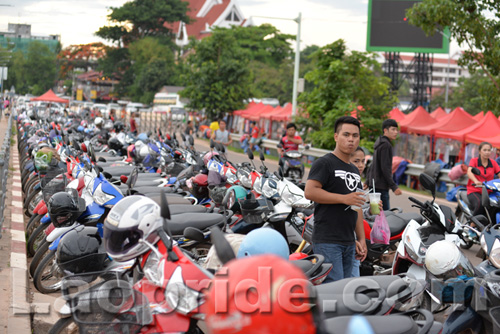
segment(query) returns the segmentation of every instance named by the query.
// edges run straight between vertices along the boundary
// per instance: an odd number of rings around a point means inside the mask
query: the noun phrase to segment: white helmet
[[[427,250],[425,260],[425,266],[437,278],[445,280],[459,276],[464,275],[471,277],[475,276],[474,268],[470,262],[454,243],[444,240],[433,243]]]
[[[95,126],[102,126],[104,123],[104,119],[101,117],[96,117],[94,121]]]
[[[103,239],[106,251],[114,260],[121,262],[133,259],[143,254],[149,250],[147,246],[138,241],[145,240],[154,245],[159,239],[157,231],[162,226],[163,221],[160,216],[160,207],[156,202],[149,198],[137,195],[126,197],[117,203],[110,211],[104,223],[103,232]]]

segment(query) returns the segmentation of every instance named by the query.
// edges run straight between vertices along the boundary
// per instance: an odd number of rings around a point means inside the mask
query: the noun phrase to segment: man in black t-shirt
[[[326,261],[332,263],[333,267],[325,282],[339,280],[344,278],[351,277],[352,268],[356,253],[362,262],[366,256],[366,246],[361,208],[365,201],[365,197],[362,192],[358,192],[356,188],[362,188],[359,170],[350,163],[350,157],[359,145],[360,137],[360,124],[358,120],[350,116],[342,116],[335,123],[335,132],[334,136],[336,143],[334,151],[316,160],[312,166],[305,189],[305,197],[315,202],[314,218],[313,245],[314,252],[325,256]],[[354,211],[351,206],[359,208]]]

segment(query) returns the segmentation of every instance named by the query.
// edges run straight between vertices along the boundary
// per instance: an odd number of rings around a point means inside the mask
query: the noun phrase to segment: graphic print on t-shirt
[[[357,186],[361,181],[361,177],[357,174],[349,172],[347,172],[343,170],[336,170],[335,172],[335,176],[340,178],[344,180],[347,187],[350,191],[354,191],[357,187]]]

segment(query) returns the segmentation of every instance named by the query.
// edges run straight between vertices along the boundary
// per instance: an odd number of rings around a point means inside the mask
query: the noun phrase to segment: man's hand
[[[366,201],[366,198],[363,192],[354,192],[343,196],[345,197],[344,204],[352,206],[355,206],[362,207]]]
[[[360,241],[356,241],[356,253],[355,258],[361,261],[361,262],[364,261],[367,255],[367,252],[366,241],[364,240]]]
[[[402,193],[401,189],[397,188],[394,192],[395,195],[401,195]]]

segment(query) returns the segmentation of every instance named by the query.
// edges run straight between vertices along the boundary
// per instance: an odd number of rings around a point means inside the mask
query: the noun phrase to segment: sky
[[[311,45],[324,46],[340,38],[344,39],[349,49],[354,50],[364,51],[366,47],[367,14],[368,0],[236,0],[246,19],[251,18],[254,24],[270,23],[278,28],[282,33],[297,34],[297,23],[291,21],[267,18],[260,18],[255,16],[265,16],[295,19],[301,11],[302,15],[301,48]],[[107,23],[107,17],[110,7],[120,7],[128,0],[0,0],[0,31],[6,31],[8,23],[26,23],[31,24],[32,35],[41,35],[60,34],[63,47],[73,44],[85,44],[98,41],[105,42],[92,34]],[[458,45],[452,43],[451,54],[459,50]]]

